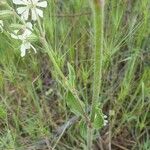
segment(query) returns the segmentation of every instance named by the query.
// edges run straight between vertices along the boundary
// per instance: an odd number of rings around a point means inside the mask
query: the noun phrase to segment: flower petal
[[[25,10],[26,12],[27,7],[21,7],[17,8],[17,13],[20,14],[22,14]]]
[[[21,49],[21,57],[24,57],[26,53],[26,48],[24,44],[22,44],[21,47],[20,51]]]
[[[31,9],[32,15],[32,20],[35,20],[33,21],[37,20],[37,15],[35,9]]]
[[[41,1],[43,2],[38,2],[36,5],[40,7],[46,8],[47,6],[47,1]]]
[[[25,49],[30,49],[31,48],[31,44],[29,42],[25,42],[27,43],[24,43],[24,46],[27,48]]]
[[[18,35],[18,39],[22,41],[24,40],[24,36],[22,35]]]
[[[12,38],[17,39],[19,39],[18,34],[17,36],[18,30],[14,30],[14,32],[10,34]]]
[[[26,28],[31,29],[29,30],[33,30],[32,27],[32,23],[31,22],[27,22],[26,24]]]
[[[27,9],[22,13],[22,16],[24,20],[28,20],[29,14],[29,8],[25,8]]]
[[[105,120],[106,119],[109,118],[105,115],[103,116]]]
[[[26,0],[13,0],[13,3],[19,5],[26,5]]]
[[[38,15],[41,17],[43,17],[43,11],[37,8],[36,9],[37,16]]]
[[[25,42],[27,43],[22,43],[21,48],[21,57],[24,57],[26,53],[26,50],[29,49],[30,49],[31,45],[29,42]]]
[[[25,40],[32,34],[31,30],[27,29],[26,29],[22,35],[23,39]]]
[[[36,3],[40,0],[31,0],[33,4],[34,3]]]

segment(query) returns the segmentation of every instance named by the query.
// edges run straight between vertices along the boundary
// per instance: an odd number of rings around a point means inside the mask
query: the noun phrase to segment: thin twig
[[[121,150],[130,150],[120,145],[115,142],[112,142],[112,146],[113,145],[117,147]]]

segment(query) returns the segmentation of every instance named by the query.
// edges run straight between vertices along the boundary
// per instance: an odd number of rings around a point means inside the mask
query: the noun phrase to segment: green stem
[[[65,88],[71,92],[74,97],[77,101],[79,105],[82,110],[83,115],[85,120],[89,127],[90,125],[91,127],[91,123],[90,120],[85,111],[83,107],[82,106],[81,101],[79,97],[75,88],[70,85],[67,79],[64,75],[57,63],[53,55],[53,51],[50,47],[49,49],[49,46],[46,40],[44,39],[43,38],[43,42],[42,42],[52,62],[58,74],[61,78],[63,82]]]
[[[103,50],[104,32],[104,4],[105,0],[93,0],[92,3],[92,7],[94,18],[94,42],[95,46],[94,51],[94,73],[93,90],[92,100],[91,115],[91,122],[93,122],[95,117],[96,109],[97,105],[100,105],[99,96],[101,92],[101,88],[102,74],[103,56]],[[88,150],[90,150],[92,149],[93,131],[95,129],[89,128],[88,131],[89,132],[88,135],[89,135],[87,138],[88,146]],[[89,142],[90,140],[90,144]]]
[[[77,100],[78,104],[82,111],[82,113],[86,122],[89,127],[91,126],[90,118],[89,118],[84,109],[82,106],[81,101],[75,88],[70,85],[67,79],[64,75],[59,66],[56,60],[55,61],[54,53],[52,48],[48,43],[45,37],[45,34],[43,34],[41,23],[39,18],[37,15],[37,19],[40,31],[42,43],[52,62],[56,71],[61,78],[63,82],[65,88],[70,91],[76,100]]]
[[[94,23],[94,31],[95,29],[94,38],[95,42],[94,59],[94,78],[93,89],[92,106],[91,117],[91,121],[94,121],[95,112],[96,108],[95,110],[97,104],[100,104],[99,99],[100,92],[101,90],[102,72],[103,54],[103,49],[104,31],[104,0],[93,0],[93,5]]]
[[[87,150],[92,150],[92,146],[93,136],[93,131],[92,127],[87,127]]]

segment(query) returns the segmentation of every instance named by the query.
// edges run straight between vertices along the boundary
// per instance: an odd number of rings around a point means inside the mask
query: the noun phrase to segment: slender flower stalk
[[[65,76],[57,63],[56,59],[55,61],[54,53],[52,48],[48,43],[45,37],[42,27],[41,22],[38,16],[37,17],[37,22],[40,30],[41,38],[43,46],[48,54],[58,74],[61,78],[66,89],[70,91],[78,103],[79,107],[81,108],[84,119],[88,126],[90,127],[91,125],[90,119],[86,113],[83,107],[82,108],[81,99],[79,97],[77,92],[75,88],[70,85],[66,77]]]
[[[94,19],[94,73],[93,90],[92,102],[91,115],[91,122],[94,122],[94,120],[96,113],[96,106],[99,106],[101,102],[100,101],[99,97],[101,93],[101,89],[102,73],[103,55],[103,50],[104,32],[104,6],[105,0],[92,0],[92,7]],[[87,144],[87,148],[88,150],[92,150],[93,132],[94,129],[90,128],[88,128]]]

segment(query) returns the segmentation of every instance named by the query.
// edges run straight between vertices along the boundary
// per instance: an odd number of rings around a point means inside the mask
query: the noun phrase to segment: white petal
[[[11,37],[15,39],[19,39],[17,35],[16,37],[16,35],[11,33]]]
[[[38,15],[41,17],[43,17],[43,11],[37,8],[36,9],[37,16]]]
[[[26,11],[27,7],[21,7],[17,8],[18,15],[19,14],[21,14]]]
[[[18,34],[17,36],[18,30],[14,30],[14,32],[10,34],[12,38],[17,39],[19,39]]]
[[[40,0],[31,0],[33,4],[34,3],[36,3]]]
[[[104,124],[105,122],[107,125],[108,121],[109,120],[104,120]]]
[[[27,43],[22,43],[21,48],[21,57],[24,57],[26,53],[26,50],[29,49],[30,49],[31,45],[28,41]]]
[[[104,119],[107,119],[108,118],[105,114],[104,117]]]
[[[32,23],[31,22],[27,22],[26,25],[26,27],[32,30]]]
[[[108,120],[104,120],[104,125],[105,127],[108,123]]]
[[[29,42],[25,42],[27,43],[24,43],[24,46],[27,48],[25,49],[30,49],[31,48],[31,44]]]
[[[21,57],[24,57],[26,53],[26,48],[24,44],[22,44],[21,47],[20,51],[21,49]]]
[[[47,6],[47,1],[41,1],[43,2],[38,2],[36,5],[40,7],[46,8]]]
[[[19,5],[24,4],[22,5],[26,5],[26,0],[13,0],[13,3]]]
[[[22,40],[23,41],[25,39],[23,35],[18,35],[18,39]]]
[[[28,8],[22,13],[23,19],[28,20],[29,14],[29,9]]]
[[[108,124],[104,122],[104,126],[106,126]]]
[[[37,20],[36,12],[35,9],[30,10],[32,11],[32,20],[35,20],[33,21]]]
[[[22,35],[23,37],[23,39],[27,39],[32,33],[31,30],[27,29],[26,29]]]

